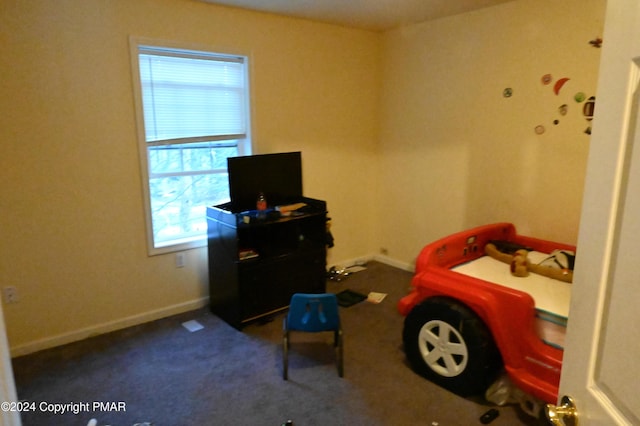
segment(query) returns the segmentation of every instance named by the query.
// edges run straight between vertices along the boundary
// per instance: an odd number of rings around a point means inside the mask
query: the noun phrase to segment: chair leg
[[[285,334],[283,345],[283,378],[284,380],[288,380],[288,345],[289,347],[288,340],[288,336]]]
[[[344,345],[343,340],[342,329],[340,329],[335,333],[337,357],[337,361],[338,371],[339,377],[344,377],[344,365],[343,361],[344,355]]]
[[[286,317],[283,323],[283,380],[288,380],[288,359],[289,339],[289,333],[286,327],[287,327],[286,322]]]

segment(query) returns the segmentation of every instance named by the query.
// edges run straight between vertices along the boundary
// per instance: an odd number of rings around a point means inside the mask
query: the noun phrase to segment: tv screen
[[[293,203],[299,201],[303,194],[302,187],[302,175],[301,152],[290,152],[286,153],[266,154],[227,158],[231,207],[234,212],[239,212],[256,209],[256,202],[259,194],[264,193],[269,208]]]

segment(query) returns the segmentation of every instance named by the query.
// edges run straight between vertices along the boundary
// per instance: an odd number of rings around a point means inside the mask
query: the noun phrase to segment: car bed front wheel
[[[485,324],[467,307],[451,299],[438,297],[430,299],[415,307],[405,319],[403,338],[406,355],[414,370],[435,383],[459,395],[468,396],[483,393],[496,377],[501,366],[501,359],[495,344]]]
[[[419,350],[422,358],[429,368],[430,368],[439,375],[445,377],[454,377],[464,372],[469,358],[467,347],[462,336],[455,328],[445,321],[437,320],[432,320],[425,323],[421,328],[419,332],[418,341]]]

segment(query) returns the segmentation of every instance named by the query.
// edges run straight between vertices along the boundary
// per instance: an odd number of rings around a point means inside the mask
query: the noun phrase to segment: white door
[[[575,401],[580,426],[640,424],[640,246],[635,245],[640,239],[640,122],[638,118],[640,97],[638,86],[640,78],[640,2],[636,0],[608,0],[598,87],[579,237],[570,315],[559,396],[568,395]]]
[[[2,306],[0,301],[0,404],[3,404],[0,408],[0,426],[21,426],[21,421],[19,413],[10,405],[6,405],[18,401],[15,386],[14,379],[5,328]]]

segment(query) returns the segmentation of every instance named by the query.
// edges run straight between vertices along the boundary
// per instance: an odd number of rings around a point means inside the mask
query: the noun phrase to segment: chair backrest
[[[335,294],[330,293],[318,294],[312,294],[296,293],[291,298],[289,310],[287,317],[287,329],[292,330],[314,332],[338,330],[340,326],[340,322],[337,299]]]

